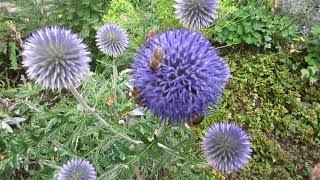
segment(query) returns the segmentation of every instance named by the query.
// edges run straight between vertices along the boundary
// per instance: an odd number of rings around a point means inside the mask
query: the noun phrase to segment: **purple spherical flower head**
[[[211,126],[207,132],[204,136],[202,142],[202,147],[204,154],[210,165],[222,171],[227,172],[234,172],[243,169],[245,165],[249,162],[251,151],[252,153],[251,144],[247,135],[241,128],[234,124],[230,124],[225,122],[223,123],[217,123]]]
[[[140,97],[146,107],[163,120],[169,119],[171,123],[178,122],[183,123],[185,119],[189,119],[200,114],[206,114],[208,106],[216,104],[223,91],[221,90],[228,80],[230,74],[228,65],[218,54],[208,41],[199,33],[181,29],[182,30],[171,30],[157,35],[150,40],[147,45],[140,48],[140,53],[133,58],[135,62],[133,69],[133,74],[132,78],[134,86],[140,91]],[[156,71],[150,70],[150,60],[154,55],[155,49],[158,49],[159,47],[163,49],[164,53],[163,63],[161,63],[160,68]]]
[[[174,4],[175,12],[176,16],[183,25],[192,29],[193,30],[198,30],[204,27],[208,27],[213,21],[217,16],[216,13],[217,6],[218,0],[175,0],[175,6]]]
[[[90,163],[89,161],[83,160],[69,160],[66,165],[65,163],[58,173],[57,180],[95,180],[96,178],[96,172],[94,168]]]
[[[108,55],[115,57],[123,53],[127,48],[129,43],[128,38],[128,36],[125,30],[118,25],[116,24],[105,24],[105,25],[101,27],[96,36],[96,40],[98,48],[103,52]]]
[[[83,42],[83,41],[78,35],[73,33],[69,30],[64,28],[53,26],[55,27],[46,27],[39,30],[28,37],[24,45],[24,49],[22,53],[23,59],[22,65],[27,68],[27,76],[31,79],[35,79],[37,84],[41,85],[45,89],[60,90],[64,88],[68,89],[71,86],[76,86],[83,80],[90,70],[89,62],[91,61],[87,47]]]

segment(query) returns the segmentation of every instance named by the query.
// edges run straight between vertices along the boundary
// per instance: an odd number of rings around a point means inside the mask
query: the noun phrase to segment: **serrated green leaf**
[[[10,41],[8,45],[9,47],[9,54],[10,54],[9,58],[11,65],[11,69],[15,70],[19,69],[19,68],[17,60],[17,56],[16,52],[17,48],[15,43],[11,42]]]

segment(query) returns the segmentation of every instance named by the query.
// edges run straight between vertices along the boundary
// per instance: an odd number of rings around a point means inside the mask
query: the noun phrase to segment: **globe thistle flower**
[[[107,24],[103,26],[102,26],[98,32],[97,31],[96,39],[97,45],[99,49],[107,55],[115,57],[123,53],[127,48],[129,43],[128,40],[128,36],[125,30],[116,24]]]
[[[83,80],[90,70],[89,62],[91,61],[87,47],[83,42],[83,41],[78,35],[73,33],[69,30],[64,28],[53,26],[55,27],[47,27],[40,29],[27,38],[23,48],[22,54],[23,58],[22,65],[27,68],[27,75],[29,79],[35,79],[37,84],[41,85],[45,89],[60,90],[64,88],[68,89],[71,86],[76,86]]]
[[[193,30],[198,30],[202,28],[207,27],[212,23],[215,18],[216,20],[217,14],[216,16],[217,2],[219,0],[175,0],[175,5],[174,5],[176,17],[179,19],[180,23],[187,27],[191,28]]]
[[[225,123],[219,123],[212,125],[204,136],[202,142],[202,147],[204,154],[210,165],[222,171],[227,172],[233,172],[241,170],[249,161],[252,150],[251,148],[251,144],[246,133],[242,130],[237,125],[224,122]]]
[[[163,120],[169,119],[171,123],[179,122],[182,123],[187,119],[189,120],[200,114],[206,114],[208,106],[215,105],[222,93],[222,89],[228,80],[229,76],[229,67],[205,38],[199,33],[181,29],[182,30],[173,30],[158,34],[149,41],[147,45],[140,48],[140,53],[133,58],[135,62],[133,69],[132,82],[134,86],[134,94],[133,98],[142,104]]]
[[[69,160],[66,165],[65,163],[58,173],[57,180],[95,180],[96,178],[96,173],[95,168],[91,165],[89,161],[85,160]]]

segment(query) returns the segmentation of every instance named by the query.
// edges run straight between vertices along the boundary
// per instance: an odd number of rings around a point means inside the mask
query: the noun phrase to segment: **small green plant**
[[[168,28],[177,28],[181,27],[180,23],[179,23],[178,19],[176,19],[174,12],[173,3],[174,5],[174,0],[169,0],[165,1],[161,0],[155,0],[155,2],[153,4],[154,14],[156,19],[158,20],[160,29],[163,30],[164,30]]]
[[[319,80],[320,64],[320,26],[317,26],[312,29],[309,35],[306,40],[306,46],[307,54],[304,58],[305,62],[307,62],[307,68],[305,68],[301,69],[302,77],[304,78],[308,78],[310,83],[312,84]]]
[[[8,56],[8,59],[11,60],[11,64],[13,69],[17,69],[18,67],[16,59],[16,47],[11,38],[10,39],[10,35],[13,35],[14,33],[9,27],[7,22],[1,22],[0,25],[0,52],[1,56],[0,57],[1,61],[0,62],[0,66],[5,64],[6,63],[4,57]]]
[[[103,21],[106,23],[116,23],[127,29],[128,32],[132,31],[139,25],[141,18],[138,13],[132,5],[131,3],[125,0],[112,0],[110,4],[109,8],[107,12],[103,17]]]
[[[17,78],[13,78],[19,76],[19,71],[22,69],[20,64],[19,53],[20,48],[19,45],[19,40],[21,41],[20,37],[18,37],[16,33],[14,28],[14,24],[10,23],[7,21],[4,22],[0,22],[0,87],[8,87],[13,85],[14,86],[17,80]],[[15,80],[10,80],[12,78]]]
[[[279,43],[283,43],[287,42],[296,34],[297,30],[296,26],[291,24],[291,18],[275,14],[275,15],[266,7],[257,5],[256,3],[250,3],[247,5],[243,5],[235,11],[231,11],[229,15],[224,16],[215,23],[211,31],[212,36],[214,40],[221,44],[232,45],[244,44],[267,48],[271,48],[273,44]]]
[[[84,0],[80,1],[74,0],[68,1],[58,0],[58,1],[53,2],[54,6],[51,10],[54,12],[49,16],[54,18],[56,25],[66,26],[70,28],[74,31],[79,32],[81,36],[90,46],[94,47],[94,39],[96,32],[96,28],[101,24],[100,15],[105,11],[105,7],[108,3],[104,1],[96,0]]]
[[[219,15],[220,13],[223,17],[225,14],[231,13],[237,10],[238,9],[237,6],[238,0],[223,0],[225,1],[220,1],[218,5],[219,7],[218,9]]]
[[[5,14],[4,17],[5,20],[14,20],[17,25],[17,30],[23,32],[22,36],[25,37],[38,28],[42,26],[55,25],[67,27],[73,30],[73,31],[80,32],[81,36],[88,42],[92,42],[94,38],[95,32],[95,27],[99,25],[100,19],[100,14],[102,14],[105,9],[105,7],[108,3],[107,1],[93,0],[82,0],[81,2],[76,0],[62,1],[64,0],[46,1],[34,1],[30,3],[23,0],[15,0],[15,6],[20,8],[17,11]]]

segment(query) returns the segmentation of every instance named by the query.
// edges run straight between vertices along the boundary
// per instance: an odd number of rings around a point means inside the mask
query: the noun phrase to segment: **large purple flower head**
[[[66,165],[65,163],[58,173],[57,180],[95,180],[96,178],[96,173],[95,168],[91,165],[89,161],[83,160],[69,160]]]
[[[116,24],[105,24],[105,25],[101,27],[96,36],[96,41],[99,49],[106,54],[111,56],[116,57],[122,54],[127,48],[129,43],[128,36],[126,32],[123,28]]]
[[[208,40],[199,33],[181,29],[182,30],[172,30],[156,35],[149,41],[147,45],[140,48],[140,53],[133,58],[135,62],[133,69],[133,74],[132,78],[134,86],[139,93],[139,98],[147,108],[153,112],[163,120],[169,119],[171,123],[178,122],[182,123],[187,119],[189,120],[198,115],[206,114],[208,106],[216,104],[223,91],[221,90],[228,80],[229,76],[229,68],[225,61],[219,56]]]
[[[222,171],[227,172],[234,172],[243,169],[245,165],[249,162],[251,151],[252,153],[251,144],[246,133],[239,127],[237,125],[224,122],[225,123],[217,123],[211,126],[207,132],[204,136],[202,142],[202,147],[204,154],[210,165]]]
[[[216,12],[218,0],[175,0],[175,6],[174,4],[175,12],[176,16],[182,24],[186,27],[188,27],[194,30],[198,30],[202,28],[207,27],[211,24],[216,17],[217,17]]]
[[[76,86],[83,80],[90,70],[89,62],[91,61],[87,47],[83,42],[83,41],[78,35],[73,33],[69,30],[64,28],[53,26],[55,27],[46,27],[39,30],[28,37],[24,45],[24,49],[22,53],[23,59],[22,65],[27,68],[27,76],[31,79],[35,79],[37,84],[41,85],[45,89],[60,90],[64,88],[68,89],[71,86]]]

